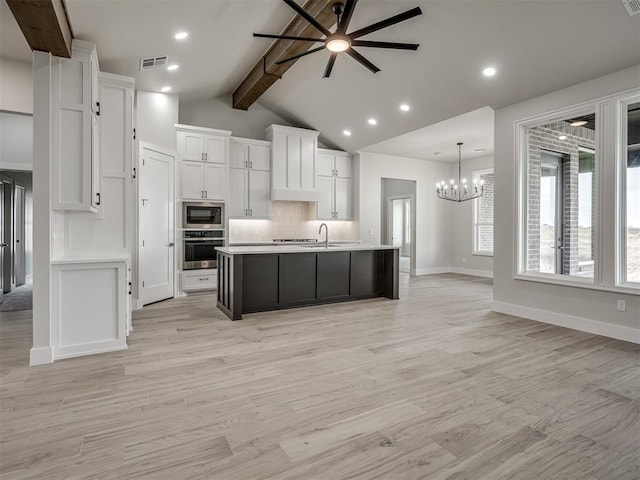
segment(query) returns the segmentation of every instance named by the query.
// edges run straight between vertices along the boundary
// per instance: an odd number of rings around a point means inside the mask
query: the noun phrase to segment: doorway
[[[416,181],[410,180],[383,178],[381,188],[382,206],[381,204],[382,216],[381,223],[382,243],[399,247],[399,254],[400,272],[415,276],[416,266],[416,232],[415,228],[416,216]]]
[[[175,153],[162,148],[141,142],[139,155],[138,214],[139,221],[138,244],[138,299],[141,306],[174,297],[175,250],[174,215],[174,173]]]
[[[564,260],[563,256],[564,248],[564,208],[563,155],[552,152],[541,152],[540,169],[540,244],[540,272],[544,273],[557,274],[563,273]]]

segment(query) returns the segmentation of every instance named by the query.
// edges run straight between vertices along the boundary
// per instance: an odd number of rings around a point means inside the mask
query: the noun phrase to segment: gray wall
[[[177,147],[177,136],[174,124],[178,123],[179,99],[177,95],[170,95],[161,93],[142,91],[136,91],[136,124],[137,140],[146,142],[176,151]]]
[[[603,325],[613,331],[638,331],[640,327],[640,296],[592,289],[519,280],[513,277],[517,270],[516,257],[516,234],[517,229],[515,210],[518,204],[514,153],[516,149],[514,135],[514,124],[518,121],[635,88],[640,86],[640,65],[619,72],[539,97],[534,99],[497,110],[495,117],[495,207],[494,306],[497,310],[546,321],[570,325],[574,328],[585,328]],[[616,312],[616,302],[619,298],[626,300],[626,312]],[[615,192],[603,189],[599,194],[610,203]]]
[[[493,276],[493,257],[477,255],[473,255],[473,201],[468,201],[457,204],[453,203],[452,207],[453,211],[453,220],[451,241],[452,243],[452,255],[451,264],[453,269],[463,273],[477,274],[487,276]],[[494,166],[494,161],[493,156],[487,156],[462,162],[461,173],[462,178],[471,179],[473,171],[491,168]]]
[[[0,111],[0,168],[14,170],[33,170],[33,116],[29,114],[23,114]]]
[[[190,103],[180,103],[179,123],[184,124],[232,131],[233,136],[263,140],[266,138],[265,130],[270,124],[289,125],[285,120],[256,103],[246,111],[232,109],[231,104],[231,95],[228,100],[212,99]]]

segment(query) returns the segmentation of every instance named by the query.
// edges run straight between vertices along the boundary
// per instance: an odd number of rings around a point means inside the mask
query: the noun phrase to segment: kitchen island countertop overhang
[[[387,245],[339,244],[326,246],[322,244],[309,246],[250,246],[218,248],[218,282],[217,305],[231,320],[242,319],[242,314],[364,299],[384,296],[390,299],[399,299],[399,248]]]

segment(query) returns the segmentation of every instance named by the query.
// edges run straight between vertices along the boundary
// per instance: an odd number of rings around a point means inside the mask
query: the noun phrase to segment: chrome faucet
[[[326,223],[322,223],[319,228],[319,230],[318,234],[321,234],[322,230],[322,227],[325,227],[325,248],[328,249],[328,227]]]

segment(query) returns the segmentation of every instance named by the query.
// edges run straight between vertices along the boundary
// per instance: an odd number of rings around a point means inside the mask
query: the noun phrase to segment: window
[[[473,254],[493,256],[494,203],[494,173],[493,169],[473,171],[473,179],[483,186],[483,195],[479,198],[474,200],[474,235]]]
[[[518,198],[517,265],[516,278],[537,281],[640,294],[640,88],[630,93],[609,96],[578,106],[560,110],[516,123]]]
[[[624,189],[622,205],[624,205],[623,252],[624,261],[622,267],[622,283],[640,285],[640,102],[624,105],[626,109],[626,147],[622,150],[627,154],[624,155],[622,172]]]

